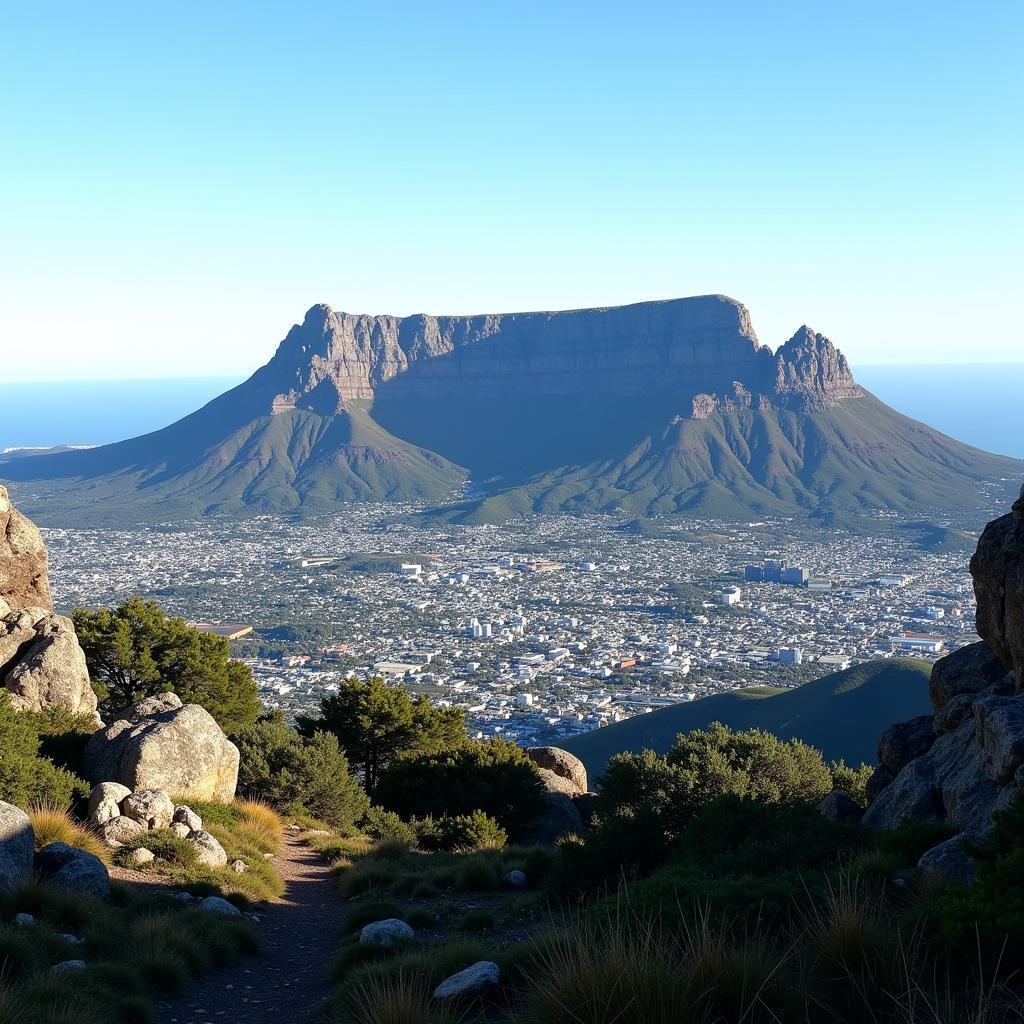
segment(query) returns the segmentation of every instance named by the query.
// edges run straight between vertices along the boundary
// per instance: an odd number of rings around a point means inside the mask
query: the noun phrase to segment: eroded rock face
[[[880,767],[869,785],[870,804],[863,820],[868,825],[892,829],[909,817],[953,824],[966,833],[983,834],[991,826],[993,814],[1007,806],[1024,784],[1024,695],[1019,691],[1024,665],[1024,498],[1015,503],[1012,514],[988,524],[971,563],[978,605],[977,629],[984,642],[957,650],[935,665],[929,689],[935,714],[930,721],[933,743],[926,734],[927,717],[894,726],[883,734],[879,748]],[[960,857],[955,844],[936,852],[936,859]]]
[[[198,705],[183,705],[176,695],[169,692],[136,704],[110,725],[93,735],[85,749],[84,772],[93,783],[115,780],[135,792],[150,789],[161,789],[174,794],[199,800],[229,802],[233,799],[237,782],[239,753],[207,711]]]
[[[40,608],[51,613],[52,605],[48,584],[46,551],[42,536],[34,524],[13,507],[6,489],[0,485],[0,600],[7,604],[7,611],[17,611],[25,607]]]
[[[977,602],[977,631],[991,651],[999,658],[1006,670],[1015,672],[1017,688],[1024,686],[1024,496],[1013,505],[1011,513],[988,524],[980,539],[970,565]]]

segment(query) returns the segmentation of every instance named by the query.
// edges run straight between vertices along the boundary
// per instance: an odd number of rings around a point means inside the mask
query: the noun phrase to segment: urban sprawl
[[[975,637],[973,595],[964,552],[923,551],[898,521],[879,514],[875,535],[812,531],[794,521],[763,521],[740,526],[712,521],[647,520],[631,524],[606,516],[548,516],[502,526],[430,526],[392,505],[353,505],[336,515],[298,522],[272,517],[126,529],[46,531],[55,601],[60,608],[113,606],[133,595],[154,599],[175,615],[231,638],[232,649],[252,666],[265,704],[291,715],[310,712],[346,678],[380,676],[442,705],[463,708],[474,731],[528,743],[549,742],[673,703],[749,685],[792,686],[857,663],[901,655],[932,660]]]

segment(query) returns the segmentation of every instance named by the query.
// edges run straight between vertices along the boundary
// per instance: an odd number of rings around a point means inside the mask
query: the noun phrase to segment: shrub
[[[493,930],[497,924],[497,918],[492,912],[484,908],[476,908],[465,912],[458,921],[456,926],[459,931],[466,932],[483,932]]]
[[[254,800],[241,800],[236,805],[240,813],[241,819],[235,826],[233,831],[241,841],[249,843],[260,853],[272,853],[278,849],[282,839],[284,827],[282,819],[272,807],[262,801]]]
[[[380,842],[397,841],[411,847],[417,843],[417,829],[414,825],[406,823],[400,816],[379,806],[375,805],[369,808],[360,826],[363,833],[371,838]]]
[[[121,865],[126,865],[128,856],[134,850],[142,848],[148,849],[159,860],[179,868],[191,868],[197,864],[197,851],[195,846],[168,829],[160,829],[147,831],[134,836],[115,852],[115,861]]]
[[[611,759],[601,782],[600,809],[604,814],[645,809],[663,818],[665,831],[670,839],[680,834],[694,814],[723,795],[745,796],[763,803],[817,802],[832,789],[832,775],[818,751],[797,740],[784,741],[760,729],[736,732],[717,722],[705,729],[679,735],[670,751],[662,758],[648,750],[638,754],[618,754]]]
[[[426,818],[416,823],[419,845],[422,849],[440,851],[471,851],[487,849],[502,849],[507,843],[507,834],[494,819],[481,811],[475,811],[471,814],[437,819]]]
[[[21,712],[12,707],[8,691],[0,686],[0,770],[0,800],[22,807],[37,805],[68,807],[76,800],[85,798],[89,791],[88,785],[68,771],[58,767],[40,754],[39,720],[37,716]]]
[[[351,773],[335,736],[319,731],[307,740],[285,724],[282,714],[276,712],[239,732],[234,738],[240,752],[238,793],[243,797],[262,800],[283,812],[296,807],[338,828],[352,829],[368,810],[368,801],[358,782]]]
[[[466,815],[481,811],[492,818],[512,836],[525,833],[544,809],[543,788],[535,767],[516,744],[504,740],[468,743],[437,753],[404,758],[397,761],[383,773],[374,793],[376,799],[384,807],[408,818],[416,814],[438,818]]]

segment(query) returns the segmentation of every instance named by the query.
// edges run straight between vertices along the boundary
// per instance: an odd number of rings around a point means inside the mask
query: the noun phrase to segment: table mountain
[[[101,448],[11,460],[0,468],[0,475],[23,484],[21,500],[41,515],[60,513],[80,521],[115,516],[153,519],[225,512],[321,511],[345,500],[397,500],[441,505],[440,516],[488,522],[535,511],[593,510],[643,514],[694,510],[723,515],[844,509],[975,511],[985,499],[981,490],[1020,472],[1017,461],[980,452],[895,412],[858,386],[843,355],[822,335],[805,326],[775,352],[758,341],[745,306],[725,296],[703,296],[611,308],[461,317],[354,315],[315,305],[288,333],[271,360],[244,383],[164,430]],[[473,500],[449,504],[467,482],[479,493]]]

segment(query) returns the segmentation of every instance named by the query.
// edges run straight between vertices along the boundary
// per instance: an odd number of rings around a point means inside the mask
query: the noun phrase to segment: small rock
[[[147,865],[155,860],[155,856],[152,851],[145,848],[136,848],[126,855],[125,862],[128,867],[138,868]]]
[[[521,889],[526,887],[527,881],[525,873],[518,869],[513,869],[506,874],[503,878],[503,883],[508,886],[514,888]]]
[[[496,963],[488,961],[480,961],[442,981],[433,993],[435,999],[447,999],[466,998],[478,995],[500,984],[500,968]]]
[[[835,790],[826,795],[819,804],[819,812],[823,818],[833,821],[858,820],[862,814],[862,809],[850,796],[842,792]]]
[[[174,809],[172,822],[186,825],[190,831],[203,831],[203,822],[201,817],[189,807],[184,805],[180,805]]]
[[[50,974],[59,974],[70,973],[82,970],[86,968],[86,961],[79,959],[71,959],[53,965],[50,969]]]
[[[227,854],[223,847],[213,835],[205,831],[191,832],[187,840],[196,850],[198,864],[209,867],[224,867],[227,863]]]
[[[120,804],[127,797],[131,795],[131,791],[127,787],[115,782],[104,782],[94,787],[90,795],[88,807],[88,822],[95,826],[100,826],[121,814]]]
[[[130,795],[124,799],[121,805],[123,815],[138,822],[149,830],[166,828],[170,825],[175,811],[174,805],[168,793],[161,789],[143,789]]]
[[[237,859],[231,862],[230,867],[233,872],[237,874],[244,874],[248,869],[247,865],[242,859]]]
[[[181,892],[174,894],[173,898],[180,901],[185,902],[190,902],[194,901],[195,897],[191,894],[187,892]]]
[[[188,825],[181,822],[173,822],[170,827],[170,831],[182,838],[187,838],[193,831]]]
[[[111,819],[100,826],[100,835],[107,846],[113,849],[119,848],[132,839],[146,830],[143,825],[131,818],[122,815]]]
[[[75,945],[81,944],[85,941],[83,939],[70,933],[61,933],[60,938],[68,944]]]
[[[399,919],[391,918],[368,924],[361,929],[359,939],[360,943],[376,945],[388,948],[411,941],[415,935],[414,930],[405,922]]]
[[[981,835],[963,833],[935,846],[923,854],[918,863],[918,868],[923,876],[947,883],[968,886],[975,882],[977,866],[975,859],[964,849],[964,843],[979,840]]]
[[[33,915],[23,912],[16,915],[14,920],[16,924],[24,926],[33,924],[35,920]]]
[[[210,896],[201,900],[200,905],[201,909],[208,912],[222,914],[228,916],[241,916],[241,912],[235,905],[220,897],[214,896]]]

